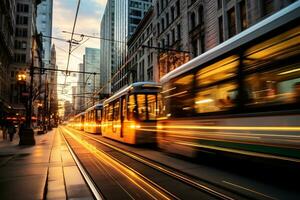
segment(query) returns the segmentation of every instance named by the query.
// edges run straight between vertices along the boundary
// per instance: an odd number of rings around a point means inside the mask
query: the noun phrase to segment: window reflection
[[[146,103],[145,94],[138,94],[137,96],[138,112],[140,121],[141,120],[145,120],[147,119],[146,112]]]
[[[234,55],[217,62],[204,68],[199,70],[197,74],[197,82],[198,86],[204,86],[209,84],[218,82],[219,81],[233,77],[236,75],[237,71],[238,64],[239,64],[238,58],[239,57]]]
[[[164,96],[167,108],[166,109],[166,113],[164,113],[168,116],[178,117],[191,116],[193,113],[194,108],[193,107],[193,98],[192,89],[193,85],[194,75],[190,74],[178,79],[171,82],[170,87],[171,88],[166,89],[162,92]]]
[[[246,68],[246,70],[254,69],[262,66],[269,63],[274,63],[274,61],[290,57],[299,54],[300,48],[300,28],[299,26],[277,36],[260,43],[252,47],[247,50],[246,55],[244,61]]]
[[[274,70],[270,71],[252,74],[246,77],[246,81],[247,91],[249,96],[249,100],[248,104],[252,105],[269,104],[295,103],[298,99],[300,95],[298,89],[298,85],[300,85],[300,71],[299,64],[295,64],[293,65]]]
[[[134,119],[136,115],[136,105],[134,95],[130,95],[129,97],[128,108],[128,113],[129,111],[128,115],[129,113],[128,119],[130,120],[134,120]]]
[[[153,94],[153,95],[148,94],[147,96],[148,112],[149,120],[155,120],[157,116],[157,110],[156,95]]]
[[[223,111],[227,110],[231,108],[236,105],[237,88],[237,84],[233,83],[230,83],[222,84],[207,88],[208,89],[201,90],[196,94],[195,103],[195,108],[197,113],[205,113],[210,112]]]

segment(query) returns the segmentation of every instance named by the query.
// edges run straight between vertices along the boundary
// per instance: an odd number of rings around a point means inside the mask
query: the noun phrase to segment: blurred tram
[[[224,152],[275,158],[300,162],[300,25],[300,1],[298,1],[258,23],[165,75],[161,78],[164,108],[160,111],[160,119],[158,125],[158,146],[166,151],[193,157],[203,151]]]
[[[104,101],[103,108],[104,106],[103,112],[104,110],[102,125],[102,135],[106,137],[126,143],[131,144],[154,143],[156,142],[156,123],[158,111],[158,100],[161,90],[161,86],[155,83],[151,82],[137,82],[139,83],[134,83],[126,88],[118,92],[114,95],[108,99]],[[151,127],[151,131],[144,132],[143,129],[145,127]]]
[[[85,120],[84,125],[84,131],[87,132],[97,134],[101,134],[101,125],[103,105],[101,104],[97,104],[93,106],[86,110],[84,115]]]
[[[83,112],[81,113],[80,113],[73,117],[73,119],[71,119],[69,123],[70,123],[70,126],[78,130],[82,130],[80,131],[84,130],[84,112]]]

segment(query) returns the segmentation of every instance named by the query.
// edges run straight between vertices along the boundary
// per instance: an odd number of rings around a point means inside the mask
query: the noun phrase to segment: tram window
[[[126,102],[126,98],[125,95],[122,99],[122,114],[123,120],[125,120],[127,115],[127,107]]]
[[[136,115],[136,106],[135,99],[134,95],[130,95],[129,97],[128,108],[128,119],[130,120],[134,120]]]
[[[199,70],[196,75],[197,85],[198,86],[204,86],[210,84],[233,77],[237,75],[237,68],[239,64],[238,56],[234,55],[231,56],[226,58],[212,64],[206,67]]]
[[[103,120],[106,121],[107,121],[107,116],[106,118],[107,112],[107,107],[105,107],[107,106],[103,107]]]
[[[119,120],[119,110],[120,104],[119,100],[118,100],[114,102],[114,120],[117,121]]]
[[[252,74],[246,77],[245,82],[246,80],[246,90],[249,97],[248,105],[258,105],[256,106],[262,105],[294,103],[299,99],[297,88],[297,84],[299,84],[300,80],[300,69],[299,67],[300,63],[299,63],[269,71]]]
[[[195,102],[195,108],[197,113],[204,113],[221,111],[225,111],[235,106],[236,102],[235,100],[237,95],[237,84],[230,82],[231,83],[222,84],[211,87],[204,89],[203,89],[196,93]]]
[[[138,111],[139,119],[141,120],[145,120],[147,119],[146,112],[146,103],[145,94],[138,94],[137,97]]]
[[[299,54],[300,50],[300,26],[299,26],[278,35],[272,38],[260,43],[253,46],[246,51],[244,61],[245,69],[248,70],[259,68],[263,66],[267,66],[266,64],[274,63],[278,60],[285,59],[295,55]]]
[[[108,110],[107,115],[108,121],[113,121],[113,105],[111,102],[108,107]]]
[[[157,106],[156,95],[148,94],[147,96],[148,112],[149,118],[147,119],[152,120],[156,120],[157,114]]]
[[[97,121],[101,121],[102,117],[102,115],[101,110],[97,110]]]
[[[190,74],[175,80],[172,80],[170,85],[170,89],[163,91],[164,99],[166,102],[167,107],[166,108],[166,114],[167,116],[180,117],[185,117],[190,116],[192,115],[194,111],[193,104],[193,95],[191,91],[192,90],[194,75]]]

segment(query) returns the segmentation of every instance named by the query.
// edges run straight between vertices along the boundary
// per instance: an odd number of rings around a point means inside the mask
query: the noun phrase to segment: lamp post
[[[35,145],[34,132],[33,128],[32,127],[32,108],[33,92],[34,64],[34,50],[35,44],[34,46],[35,36],[32,36],[32,42],[31,57],[30,74],[30,78],[29,97],[28,102],[26,105],[26,119],[25,126],[21,126],[20,129],[20,138],[19,145]]]

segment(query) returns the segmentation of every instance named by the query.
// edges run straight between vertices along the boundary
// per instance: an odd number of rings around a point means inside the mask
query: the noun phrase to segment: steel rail
[[[71,154],[78,168],[83,176],[83,177],[95,198],[98,200],[102,200],[105,199],[103,195],[101,193],[97,188],[95,184],[89,175],[86,171],[76,155],[70,146],[63,133],[62,133],[60,128],[58,128],[60,134],[62,135],[67,147]]]
[[[156,189],[162,196],[165,196],[165,199],[173,199],[180,200],[180,198],[179,198],[175,195],[165,189],[152,181],[148,178],[143,175],[135,170],[124,163],[115,158],[109,154],[102,150],[97,149],[97,151],[101,152],[103,154],[116,162],[123,167],[137,175],[139,177],[147,184],[151,187]],[[65,132],[71,132],[67,128]],[[171,197],[167,197],[165,194],[167,194],[167,195]],[[142,190],[143,190],[145,191],[146,190],[142,188]],[[72,137],[70,134],[69,135]],[[164,194],[162,193],[166,193]],[[156,199],[155,197],[154,199]]]
[[[177,174],[168,169],[162,167],[152,161],[153,162],[148,161],[142,157],[130,152],[129,152],[105,142],[102,141],[86,134],[81,132],[82,131],[74,130],[76,131],[82,135],[93,140],[113,149],[135,160],[144,164],[169,176],[194,187],[195,188],[204,191],[221,199],[228,200],[234,200],[234,198],[230,197],[227,195],[217,191],[202,184],[198,182],[188,178],[183,175]]]

